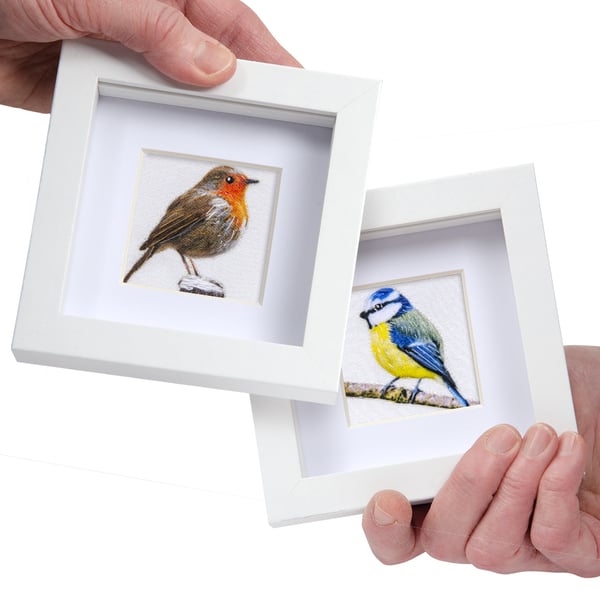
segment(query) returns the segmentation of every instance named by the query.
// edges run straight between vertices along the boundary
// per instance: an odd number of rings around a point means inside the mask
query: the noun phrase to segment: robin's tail
[[[124,283],[127,283],[131,276],[149,259],[150,259],[155,252],[156,248],[154,245],[146,250],[144,254],[136,262],[125,276],[123,280]]]

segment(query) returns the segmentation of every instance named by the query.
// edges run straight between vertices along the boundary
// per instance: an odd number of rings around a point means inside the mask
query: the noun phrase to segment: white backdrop
[[[267,525],[248,397],[239,394],[19,364],[12,357],[10,347],[49,117],[0,107],[0,190],[4,219],[0,238],[3,308],[0,319],[0,597],[8,599],[243,598],[252,590],[263,598],[400,597],[416,587],[420,597],[501,598],[532,585],[575,596],[597,592],[598,583],[568,576],[531,573],[507,577],[481,572],[471,567],[439,563],[425,556],[399,567],[383,567],[373,559],[361,533],[359,516],[274,530]],[[377,187],[529,162],[535,163],[564,342],[600,344],[600,320],[597,315],[600,134],[600,41],[595,0],[562,2],[536,0],[474,1],[304,0],[248,0],[277,36],[307,68],[383,79],[368,185]]]

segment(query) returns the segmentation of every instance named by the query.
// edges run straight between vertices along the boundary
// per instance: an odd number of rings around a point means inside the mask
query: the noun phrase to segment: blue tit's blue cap
[[[376,291],[370,296],[370,300],[382,300],[389,296],[392,292],[393,293],[397,291],[392,288],[387,287],[385,288],[381,288]]]

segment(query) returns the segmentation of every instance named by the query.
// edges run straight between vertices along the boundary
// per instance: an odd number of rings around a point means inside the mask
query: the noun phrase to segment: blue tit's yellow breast
[[[424,378],[438,378],[438,376],[430,370],[423,367],[403,352],[391,341],[389,333],[389,324],[385,322],[374,327],[370,330],[371,340],[371,346],[373,354],[379,364],[394,377],[419,379]]]

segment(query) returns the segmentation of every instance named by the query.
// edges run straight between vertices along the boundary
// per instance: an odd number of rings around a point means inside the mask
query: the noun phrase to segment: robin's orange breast
[[[231,213],[235,225],[239,230],[245,226],[248,219],[248,211],[245,197],[246,183],[240,182],[226,187],[219,191],[219,196],[225,199],[229,204],[231,208]]]

